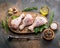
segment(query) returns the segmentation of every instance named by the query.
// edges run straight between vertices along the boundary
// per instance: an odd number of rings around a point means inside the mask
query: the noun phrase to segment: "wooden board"
[[[11,31],[13,31],[15,33],[34,33],[29,30],[28,29],[29,26],[26,26],[23,30],[19,30],[19,28],[16,30],[12,29],[11,24],[12,16],[10,16],[8,20],[8,25]],[[27,14],[31,14],[34,19],[37,17],[35,16],[41,16],[41,14],[32,12],[24,12],[20,12],[20,15],[23,13],[26,15]],[[22,24],[21,22],[20,26]],[[15,15],[16,15],[16,14],[15,13]],[[19,14],[18,15],[19,17]]]

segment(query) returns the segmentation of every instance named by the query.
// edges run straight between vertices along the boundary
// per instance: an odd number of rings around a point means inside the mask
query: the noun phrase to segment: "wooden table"
[[[0,48],[60,48],[60,0],[0,0]],[[11,32],[6,32],[3,28],[2,30],[1,21],[3,19],[5,19],[7,11],[7,9],[14,6],[18,8],[19,10],[23,10],[23,8],[28,7],[37,6],[39,10],[41,6],[43,6],[46,5],[49,7],[50,11],[54,11],[55,15],[54,17],[54,21],[57,21],[58,23],[58,28],[59,26],[58,31],[55,32],[55,38],[51,41],[47,41],[41,38],[41,33],[37,34],[38,35],[34,34],[22,35],[18,35],[19,36],[27,36],[25,37],[30,36],[34,36],[32,37],[37,36],[39,36],[40,40],[30,40],[26,41],[28,40],[23,40],[15,39],[11,41],[8,41],[7,39],[9,34],[13,35],[17,35],[18,34],[15,34]],[[39,11],[38,9],[37,13]],[[48,17],[49,17],[49,16],[48,15]]]

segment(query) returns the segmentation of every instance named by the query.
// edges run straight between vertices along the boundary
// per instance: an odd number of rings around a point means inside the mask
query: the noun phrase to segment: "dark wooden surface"
[[[60,48],[60,0],[0,0],[0,48]],[[19,36],[24,36],[22,37],[27,36],[25,37],[30,36],[34,36],[32,37],[37,36],[39,36],[40,40],[27,40],[29,41],[25,40],[20,40],[22,39],[19,40],[17,39],[10,41],[7,40],[9,34],[14,35],[16,35],[16,34],[10,32],[6,32],[3,28],[2,30],[1,21],[3,19],[5,19],[6,15],[7,9],[14,6],[18,8],[20,10],[21,10],[26,7],[28,7],[37,6],[39,10],[39,8],[42,6],[43,6],[46,5],[49,7],[50,11],[54,11],[55,14],[54,21],[57,21],[58,25],[58,31],[55,32],[55,38],[51,41],[45,41],[45,40],[41,38],[41,33],[37,34],[38,35],[34,34],[22,35],[18,35]],[[38,12],[40,10],[36,11]],[[48,17],[49,17],[49,16],[48,15]]]

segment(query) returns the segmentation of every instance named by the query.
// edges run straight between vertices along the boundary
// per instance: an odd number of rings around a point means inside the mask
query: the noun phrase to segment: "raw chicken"
[[[23,23],[24,24],[20,25],[19,29],[22,30],[24,27],[32,24],[34,20],[31,14],[27,14],[25,18],[23,19]]]
[[[33,32],[35,31],[33,30],[34,28],[42,25],[47,23],[47,19],[45,17],[41,16],[37,16],[33,24],[27,28],[30,30]]]
[[[22,18],[26,17],[24,16],[26,15],[22,13],[18,18],[12,20],[11,23],[11,27],[15,29],[17,29],[22,20]]]

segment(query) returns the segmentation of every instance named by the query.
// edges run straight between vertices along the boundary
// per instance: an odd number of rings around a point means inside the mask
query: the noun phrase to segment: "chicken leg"
[[[19,26],[19,28],[21,31],[24,27],[32,24],[34,20],[32,16],[33,15],[27,14],[25,18],[23,20],[23,24]]]
[[[15,29],[17,29],[22,20],[23,17],[24,19],[25,15],[23,13],[17,18],[12,20],[11,23],[11,27]]]
[[[30,30],[33,32],[34,32],[34,28],[42,25],[47,23],[47,19],[46,18],[41,16],[37,16],[33,24],[27,28]]]

